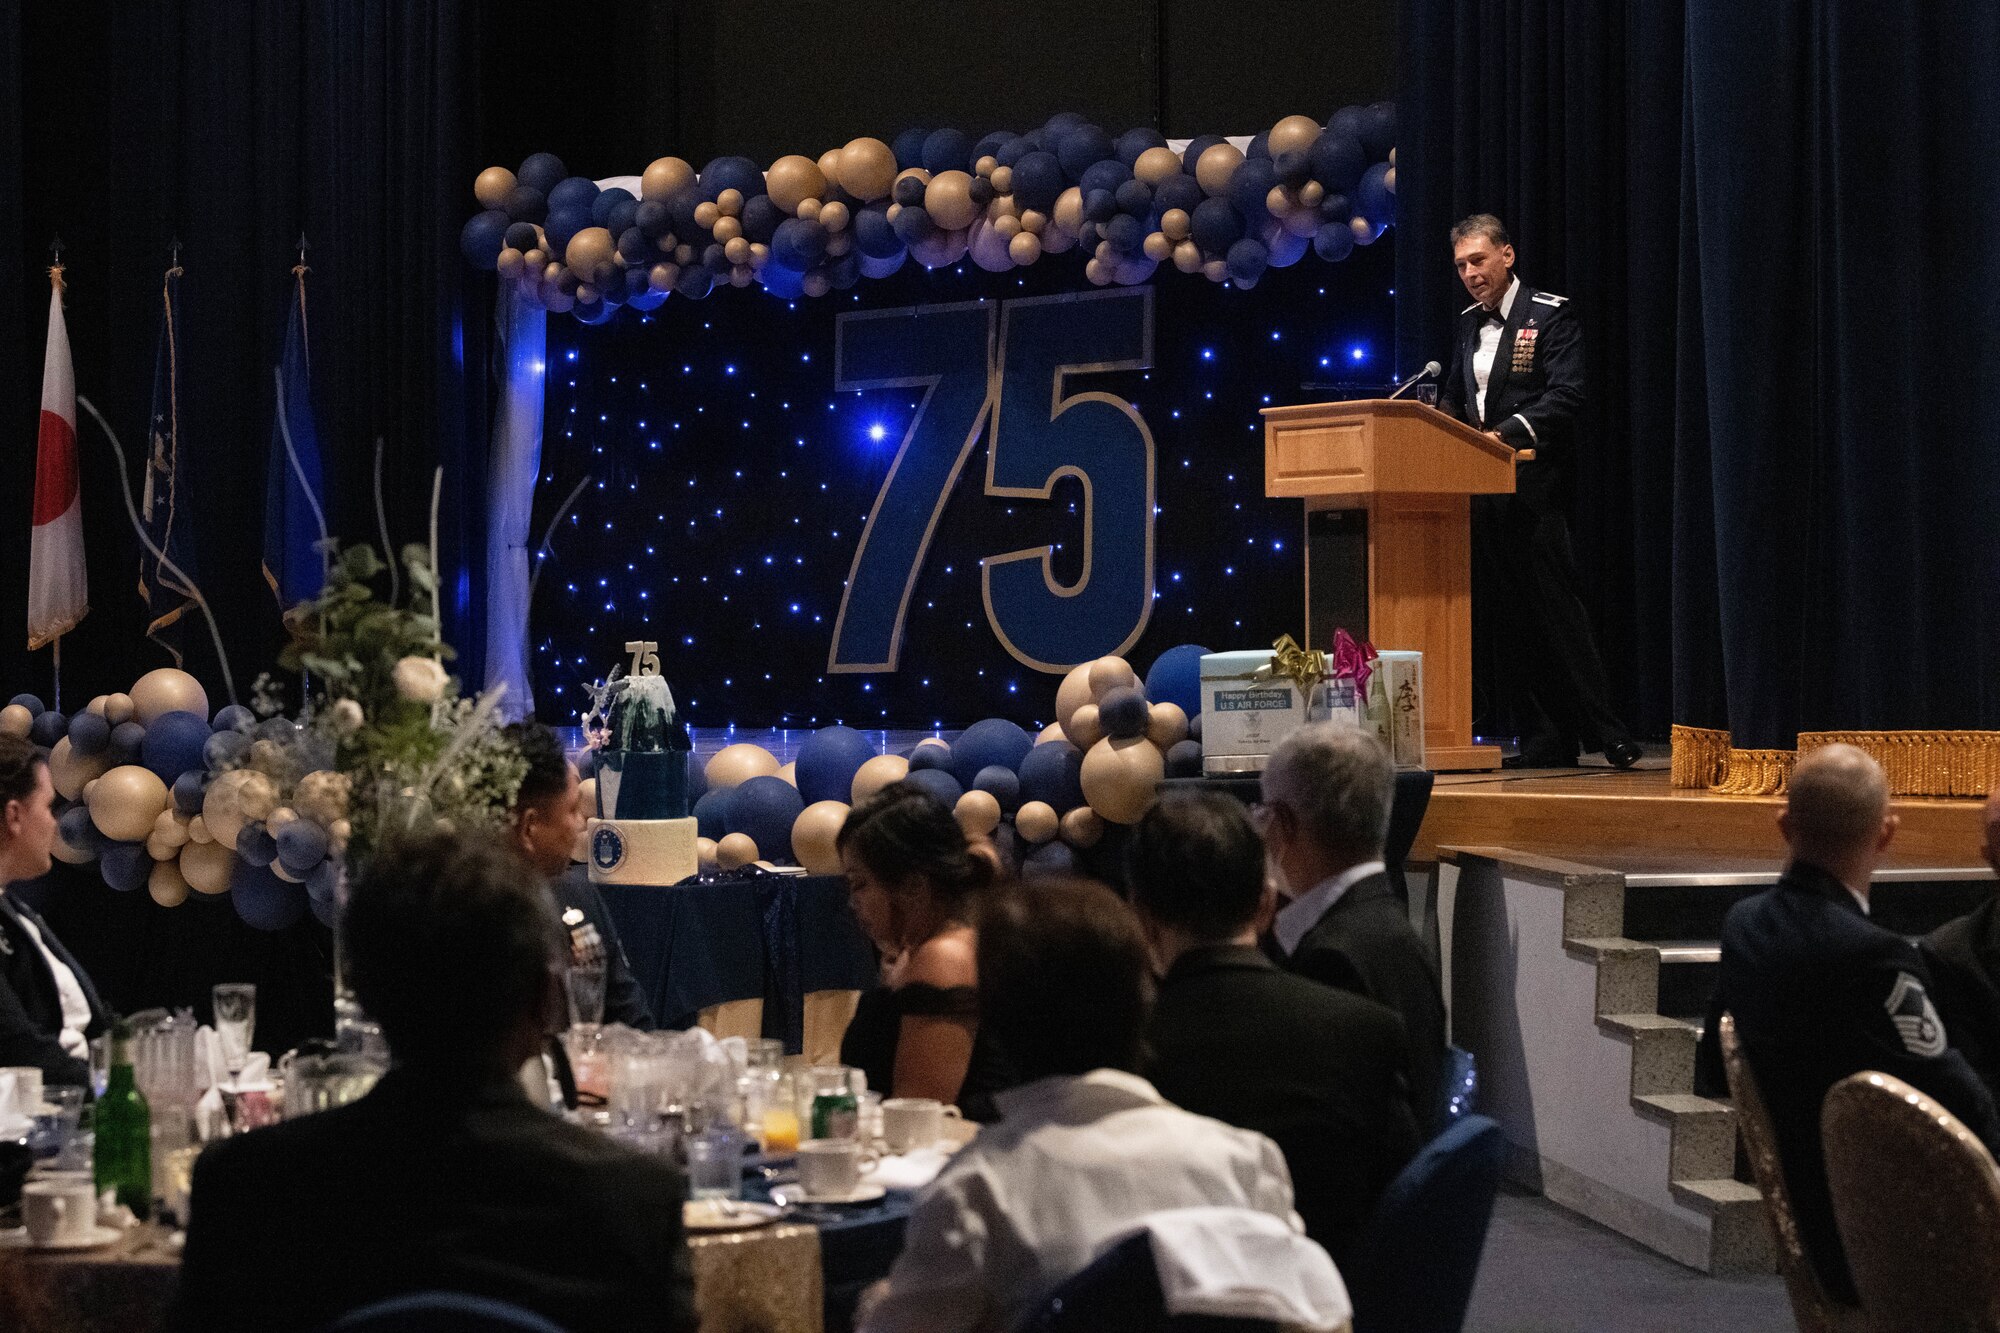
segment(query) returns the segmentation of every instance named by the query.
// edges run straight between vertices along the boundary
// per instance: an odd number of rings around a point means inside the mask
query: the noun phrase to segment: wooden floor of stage
[[[1411,859],[1432,861],[1439,846],[1502,846],[1630,872],[1673,870],[1776,870],[1786,855],[1775,824],[1784,797],[1741,797],[1672,788],[1663,756],[1628,771],[1600,768],[1440,774]],[[1982,867],[1983,815],[1978,799],[1908,799],[1893,802],[1902,824],[1884,862],[1884,869],[1940,869]]]

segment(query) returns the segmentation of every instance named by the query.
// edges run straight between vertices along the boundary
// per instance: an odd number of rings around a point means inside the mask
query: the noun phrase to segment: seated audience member
[[[535,1107],[514,1075],[542,1046],[564,1009],[559,940],[540,884],[522,874],[518,858],[491,838],[433,835],[382,851],[354,889],[344,931],[354,988],[366,1012],[381,1024],[396,1064],[360,1102],[215,1143],[198,1160],[173,1327],[194,1331],[318,1329],[347,1310],[395,1296],[429,1290],[463,1291],[523,1306],[570,1330],[694,1329],[691,1286],[681,1223],[684,1178],[667,1160],[636,1153]]]
[[[942,1333],[1015,1327],[1061,1282],[1157,1212],[1197,1206],[1232,1206],[1275,1215],[1296,1228],[1289,1177],[1280,1151],[1267,1138],[1175,1108],[1138,1074],[1148,1006],[1149,966],[1139,928],[1129,908],[1099,884],[1050,877],[999,891],[978,918],[979,1021],[999,1035],[1024,1082],[997,1095],[1001,1118],[960,1151],[913,1205],[902,1251],[886,1281],[863,1302],[862,1333]]]
[[[981,1031],[977,1014],[975,933],[969,921],[977,897],[994,882],[993,862],[973,853],[961,828],[946,808],[923,790],[898,782],[850,812],[837,839],[854,914],[883,955],[883,986],[864,994],[841,1044],[841,1062],[864,1070],[870,1087],[888,1097],[923,1097],[956,1104],[973,1120],[992,1119],[991,1094],[1008,1081],[993,1039]]]
[[[1821,1104],[1832,1085],[1857,1071],[1882,1071],[1906,1080],[1943,1104],[1991,1148],[2000,1148],[2000,1126],[1991,1097],[1949,1040],[1930,998],[1930,974],[1916,947],[1867,919],[1871,876],[1897,828],[1883,771],[1873,759],[1852,745],[1830,745],[1804,754],[1792,772],[1779,827],[1792,857],[1777,885],[1731,907],[1723,923],[1717,991],[1703,1042],[1703,1064],[1719,1068],[1719,1016],[1730,1012],[1770,1116],[1802,1241],[1828,1294],[1850,1302],[1856,1299],[1829,1198],[1820,1131]]]
[[[1150,1080],[1166,1099],[1187,1110],[1264,1134],[1285,1154],[1307,1233],[1341,1263],[1387,1186],[1415,1153],[1419,1139],[1409,1099],[1405,1037],[1401,1021],[1381,1004],[1282,971],[1255,945],[1257,929],[1273,907],[1264,872],[1264,850],[1240,802],[1219,793],[1187,793],[1162,798],[1137,824],[1128,852],[1130,892],[1155,965],[1163,974],[1147,1036]]]
[[[572,850],[586,825],[587,813],[581,808],[578,775],[553,732],[540,723],[524,722],[507,727],[507,733],[519,746],[529,766],[514,803],[511,829],[515,846],[525,861],[550,883],[567,941],[570,966],[603,968],[605,979],[604,1024],[618,1023],[639,1030],[652,1030],[656,1025],[598,887],[590,881],[586,867],[572,862]]]
[[[1289,902],[1278,911],[1270,934],[1275,954],[1289,970],[1316,981],[1370,998],[1394,1011],[1405,1025],[1412,1106],[1421,1130],[1430,1131],[1443,1070],[1446,1020],[1438,976],[1384,870],[1383,851],[1394,788],[1394,765],[1377,740],[1354,728],[1319,722],[1290,734],[1270,757],[1262,777],[1261,827],[1269,861]]]
[[[1935,929],[1920,946],[1935,983],[1932,997],[1954,1045],[1963,1055],[1990,1091],[2000,1090],[2000,920],[1996,920],[1996,898],[1990,897],[1978,908]],[[1983,854],[1988,864],[2000,872],[2000,790],[1986,800]]]
[[[88,1041],[106,1028],[108,1016],[85,970],[27,904],[5,891],[8,885],[36,879],[50,871],[56,830],[51,780],[46,760],[27,739],[0,734],[0,1066],[37,1066],[48,1083],[89,1086]]]

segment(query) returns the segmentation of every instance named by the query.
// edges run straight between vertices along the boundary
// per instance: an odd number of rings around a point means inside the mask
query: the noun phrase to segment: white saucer
[[[836,1205],[866,1203],[883,1198],[887,1192],[886,1187],[880,1183],[864,1182],[847,1194],[823,1195],[806,1194],[800,1185],[785,1185],[772,1190],[772,1199],[786,1205]]]
[[[745,1230],[765,1225],[783,1216],[786,1210],[782,1205],[747,1201],[702,1199],[685,1201],[683,1209],[684,1230],[695,1233],[722,1232]]]
[[[98,1226],[86,1235],[57,1241],[44,1245],[31,1243],[26,1227],[0,1232],[0,1249],[29,1250],[39,1252],[72,1251],[98,1248],[116,1242],[124,1233],[118,1228]]]

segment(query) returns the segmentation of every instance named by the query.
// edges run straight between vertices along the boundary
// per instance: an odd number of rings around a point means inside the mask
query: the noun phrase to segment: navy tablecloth
[[[846,883],[840,876],[789,876],[735,872],[669,886],[602,885],[600,890],[654,1015],[664,1027],[690,1027],[702,1009],[731,1001],[764,999],[764,1034],[782,1038],[791,1053],[802,1048],[803,995],[817,990],[870,988],[879,981],[877,955],[848,908]]]
[[[818,1229],[821,1251],[826,1333],[844,1333],[852,1327],[854,1310],[865,1288],[887,1275],[901,1249],[915,1194],[891,1190],[884,1198],[868,1204],[833,1206],[800,1205],[790,1214],[788,1220],[813,1224]],[[746,1179],[745,1198],[768,1202],[770,1187],[754,1175]]]

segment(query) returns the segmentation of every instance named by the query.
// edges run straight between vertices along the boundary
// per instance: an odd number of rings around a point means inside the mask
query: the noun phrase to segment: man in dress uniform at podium
[[[1477,213],[1455,226],[1450,234],[1456,269],[1474,302],[1460,313],[1451,365],[1439,389],[1442,410],[1518,449],[1533,449],[1537,457],[1517,467],[1516,494],[1474,498],[1474,557],[1494,584],[1499,664],[1522,731],[1519,753],[1510,767],[1574,767],[1581,748],[1601,751],[1615,767],[1629,767],[1641,752],[1611,707],[1605,673],[1581,595],[1560,498],[1560,477],[1572,445],[1573,419],[1583,400],[1585,375],[1581,328],[1565,297],[1535,290],[1514,274],[1515,252],[1498,217]]]

